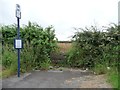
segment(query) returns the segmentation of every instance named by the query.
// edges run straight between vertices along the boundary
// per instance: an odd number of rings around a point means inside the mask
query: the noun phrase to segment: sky
[[[17,23],[15,15],[16,4],[19,4],[21,8],[21,13],[20,26],[21,26],[28,23],[28,21],[35,22],[44,28],[51,25],[54,26],[55,30],[56,37],[57,37],[59,41],[64,41],[69,40],[71,39],[71,35],[74,35],[75,30],[72,28],[83,28],[87,26],[88,27],[92,25],[95,25],[99,27],[108,25],[111,23],[118,23],[118,1],[120,0],[0,0],[0,24],[8,25],[11,24]]]

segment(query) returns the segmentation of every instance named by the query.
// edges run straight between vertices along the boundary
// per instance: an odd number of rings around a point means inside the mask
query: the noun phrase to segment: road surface
[[[18,78],[17,76],[13,76],[9,78],[3,79],[2,82],[2,88],[82,88],[80,87],[84,88],[87,86],[86,83],[87,85],[86,81],[90,82],[93,78],[91,78],[96,76],[94,75],[90,72],[79,70],[73,70],[59,71],[55,71],[51,70],[49,71],[32,71],[31,73],[27,73],[20,76],[22,77]],[[107,82],[103,81],[102,83],[102,80],[99,86],[101,88],[110,88],[110,86],[105,83]],[[92,84],[94,84],[93,82]],[[87,88],[89,88],[88,86]]]

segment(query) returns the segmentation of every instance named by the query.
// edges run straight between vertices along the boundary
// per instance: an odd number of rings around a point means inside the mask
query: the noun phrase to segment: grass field
[[[57,44],[60,50],[60,52],[62,52],[66,53],[71,47],[72,43],[68,42],[58,42]]]

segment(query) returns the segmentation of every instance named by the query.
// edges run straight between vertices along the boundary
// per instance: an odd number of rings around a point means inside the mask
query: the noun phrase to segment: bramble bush
[[[67,64],[68,64],[73,67],[78,67],[93,68],[98,67],[98,65],[99,63],[99,66],[110,67],[117,67],[118,63],[118,59],[120,47],[120,29],[118,29],[118,26],[114,24],[109,24],[111,25],[104,30],[97,30],[99,29],[95,26],[91,26],[90,28],[81,29],[83,28],[76,29],[77,31],[73,37],[72,39],[73,43],[73,45],[70,51],[68,52],[67,57]]]
[[[55,36],[55,31],[53,27],[54,26],[48,26],[50,27],[43,28],[40,26],[38,24],[29,22],[28,25],[24,25],[24,26],[20,28],[20,36],[23,41],[23,49],[21,49],[21,71],[24,72],[28,70],[34,69],[38,69],[42,68],[42,70],[45,66],[45,68],[49,67],[50,63],[50,58],[49,60],[50,54],[50,53],[56,50],[57,46],[57,38]],[[17,54],[17,50],[15,50],[13,46],[14,40],[17,36],[17,30],[16,25],[3,25],[2,27],[1,25],[2,37],[2,45],[3,51],[2,55],[3,59],[2,61],[5,68],[9,68],[10,65],[12,65],[13,61],[16,61],[17,64],[17,60],[16,58]],[[46,65],[42,65],[46,63],[48,65],[44,66]]]

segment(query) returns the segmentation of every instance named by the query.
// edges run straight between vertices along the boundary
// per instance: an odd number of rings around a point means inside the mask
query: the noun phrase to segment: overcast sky
[[[96,25],[99,26],[105,26],[109,24],[110,23],[116,23],[117,25],[118,19],[118,1],[120,0],[0,0],[0,24],[4,24],[9,25],[7,24],[12,24],[16,23],[16,19],[15,14],[16,4],[20,4],[22,16],[20,22],[21,26],[28,23],[28,21],[35,22],[44,27],[51,25],[53,25],[55,29],[56,37],[57,35],[58,40],[70,40],[70,38],[69,37],[74,34],[75,30],[74,31],[73,27],[79,28],[83,28],[86,26]]]

